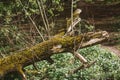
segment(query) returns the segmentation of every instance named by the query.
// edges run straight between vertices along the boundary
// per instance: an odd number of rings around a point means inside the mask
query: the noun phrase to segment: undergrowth
[[[53,55],[52,58],[54,61],[54,63],[52,64],[50,64],[46,61],[44,61],[36,63],[37,67],[38,67],[38,71],[39,73],[33,76],[31,73],[27,74],[29,79],[28,80],[34,79],[35,80],[120,80],[120,62],[119,58],[114,54],[104,49],[103,49],[98,45],[96,46],[90,47],[82,49],[79,50],[79,53],[85,57],[89,62],[94,61],[96,60],[97,62],[89,68],[79,70],[77,73],[71,74],[70,75],[70,71],[71,71],[76,68],[80,66],[81,64],[81,63],[78,59],[74,58],[74,56],[70,53],[65,53]],[[26,67],[26,70],[34,70],[34,68],[31,64],[30,66]]]

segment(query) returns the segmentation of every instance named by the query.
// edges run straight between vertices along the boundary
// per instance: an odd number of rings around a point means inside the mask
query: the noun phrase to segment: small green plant
[[[81,62],[79,60],[75,59],[71,53],[68,53],[53,55],[52,58],[55,62],[52,64],[51,65],[45,61],[43,61],[39,63],[37,63],[37,65],[39,68],[40,73],[39,76],[37,75],[33,78],[41,79],[45,78],[43,79],[58,80],[109,80],[107,79],[112,80],[119,80],[120,78],[120,70],[119,65],[120,67],[120,61],[118,57],[112,53],[109,52],[105,50],[100,48],[100,46],[95,46],[91,47],[83,49],[80,50],[80,54],[81,54],[90,62],[96,60],[97,62],[89,68],[79,70],[77,73],[71,74],[70,75],[70,71],[76,68],[81,65]],[[28,65],[27,70],[29,67]],[[31,67],[32,69],[34,68],[32,67]],[[29,78],[31,77],[30,75]]]

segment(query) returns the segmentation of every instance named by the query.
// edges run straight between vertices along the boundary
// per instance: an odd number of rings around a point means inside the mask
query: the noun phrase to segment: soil
[[[102,48],[106,49],[111,52],[114,53],[119,57],[120,57],[120,49],[119,49],[115,46],[111,46],[101,45]]]
[[[120,32],[112,32],[108,35],[110,35],[110,40],[107,42],[102,44],[101,47],[108,50],[109,51],[114,53],[120,57]]]

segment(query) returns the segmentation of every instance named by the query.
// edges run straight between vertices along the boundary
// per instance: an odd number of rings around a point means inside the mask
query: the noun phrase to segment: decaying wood
[[[25,76],[22,70],[25,66],[27,66],[31,64],[33,64],[33,62],[41,61],[42,60],[46,60],[51,61],[50,56],[54,54],[57,54],[61,52],[71,52],[69,51],[73,50],[75,44],[78,49],[79,47],[79,43],[80,45],[81,41],[83,38],[84,36],[84,41],[81,43],[83,43],[80,48],[82,48],[100,43],[106,40],[107,40],[108,34],[108,33],[104,31],[99,31],[101,32],[97,32],[85,33],[87,34],[83,36],[83,34],[75,36],[67,36],[63,37],[64,34],[59,34],[55,36],[49,40],[42,42],[28,49],[26,49],[22,51],[18,52],[4,58],[0,59],[0,75],[1,77],[8,73],[9,72],[16,71],[20,73],[23,77],[24,80]]]

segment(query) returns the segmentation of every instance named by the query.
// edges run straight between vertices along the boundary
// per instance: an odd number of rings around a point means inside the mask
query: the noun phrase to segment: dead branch
[[[75,69],[72,71],[71,70],[71,74],[76,73],[80,70],[86,68],[88,68],[94,64],[95,64],[96,61],[92,61],[94,62],[90,62],[89,64],[83,64],[79,67]]]

